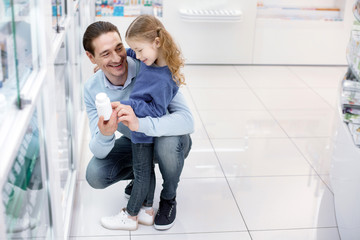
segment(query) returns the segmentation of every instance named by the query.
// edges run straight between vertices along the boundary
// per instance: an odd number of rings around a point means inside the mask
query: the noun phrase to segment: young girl
[[[121,101],[122,104],[130,105],[133,109],[137,117],[159,117],[166,114],[168,105],[177,92],[180,85],[185,84],[183,74],[180,73],[180,69],[184,64],[180,51],[170,35],[159,20],[153,16],[147,15],[141,15],[134,20],[130,25],[126,33],[125,40],[131,48],[127,51],[128,55],[141,61],[140,69],[135,82],[133,90],[128,101]],[[154,220],[154,211],[152,207],[155,187],[155,179],[153,159],[153,138],[139,132],[132,132],[131,135],[134,179],[131,194],[126,209],[124,209],[117,215],[113,217],[106,217],[101,219],[102,224],[107,228],[129,230],[133,230],[137,229],[138,223],[152,225]]]

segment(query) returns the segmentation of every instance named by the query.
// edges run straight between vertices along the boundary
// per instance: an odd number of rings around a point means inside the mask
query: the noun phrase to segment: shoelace
[[[161,201],[160,204],[159,209],[157,213],[158,217],[161,213],[162,214],[166,215],[163,213],[169,212],[168,217],[170,218],[171,215],[174,207],[174,204],[170,204],[164,201]]]

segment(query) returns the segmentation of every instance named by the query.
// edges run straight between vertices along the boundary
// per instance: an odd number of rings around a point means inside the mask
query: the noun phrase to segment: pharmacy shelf
[[[353,8],[353,12],[354,16],[357,21],[360,21],[360,1],[358,1],[354,4]]]
[[[341,96],[343,89],[343,82],[342,80],[338,88],[338,95],[337,114],[335,114],[334,123],[334,132],[332,138],[332,167],[330,173],[330,178],[332,187],[334,194],[334,203],[337,223],[341,239],[360,239],[360,208],[358,203],[360,200],[360,161],[358,161],[360,156],[360,148],[356,145],[348,125],[345,121],[344,123],[341,102]]]
[[[221,9],[217,10],[205,9],[179,9],[179,12],[181,17],[184,21],[205,22],[241,22],[243,19],[243,14],[241,10],[235,10]]]
[[[123,42],[126,48],[129,48],[125,40],[125,36],[127,29],[131,23],[135,20],[136,17],[130,17],[104,16],[100,16],[102,17],[97,16],[95,19],[95,21],[105,21],[110,22],[116,26],[118,26],[117,27],[119,31]],[[163,21],[163,18],[157,18],[161,21]]]
[[[315,21],[321,20],[330,21],[342,21],[343,19],[341,16],[341,10],[338,8],[311,8],[289,7],[258,7],[257,12],[257,18],[264,18],[269,19],[269,18],[289,20],[300,21],[304,20],[306,21],[310,20]]]

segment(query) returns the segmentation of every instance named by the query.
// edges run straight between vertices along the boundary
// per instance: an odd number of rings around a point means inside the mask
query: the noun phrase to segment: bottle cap
[[[96,100],[97,102],[102,103],[106,101],[107,99],[107,94],[103,92],[101,92],[96,95]]]

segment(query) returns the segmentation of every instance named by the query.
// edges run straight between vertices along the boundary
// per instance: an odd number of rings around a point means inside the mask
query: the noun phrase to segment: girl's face
[[[136,55],[136,58],[143,62],[144,63],[148,66],[150,66],[154,63],[160,66],[162,61],[159,61],[160,53],[159,49],[160,45],[160,41],[157,37],[153,42],[148,42],[144,40],[135,39],[131,38],[132,39],[126,39],[127,42],[131,49],[135,51]]]

